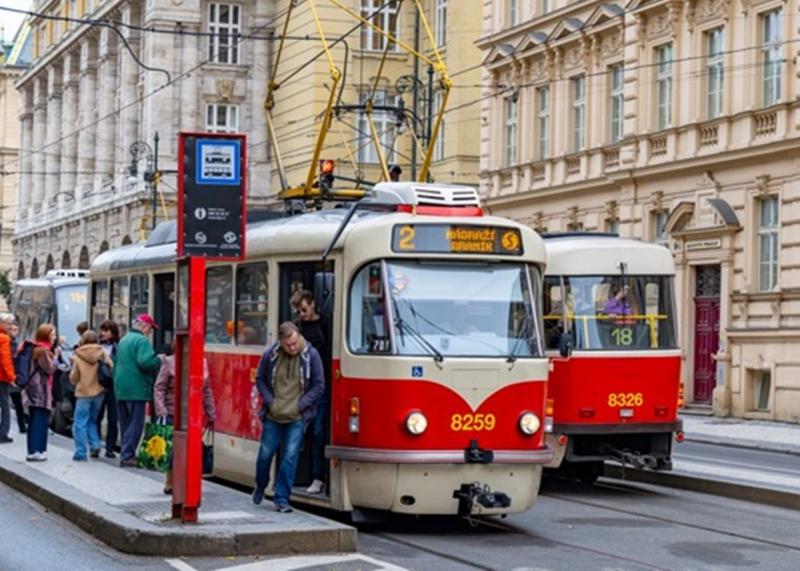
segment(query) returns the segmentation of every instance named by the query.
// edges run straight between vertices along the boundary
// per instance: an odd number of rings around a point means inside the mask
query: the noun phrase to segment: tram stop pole
[[[172,518],[181,520],[185,523],[196,523],[202,496],[204,409],[203,401],[206,283],[205,276],[205,259],[201,257],[189,257],[178,261],[177,306],[178,317],[176,330],[174,402],[175,406],[173,444],[173,477]]]

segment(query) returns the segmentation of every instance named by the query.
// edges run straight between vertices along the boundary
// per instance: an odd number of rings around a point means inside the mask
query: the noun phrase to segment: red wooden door
[[[720,266],[698,266],[696,275],[695,316],[694,357],[694,403],[711,403],[712,394],[716,381],[716,363],[711,356],[719,350],[720,304]]]

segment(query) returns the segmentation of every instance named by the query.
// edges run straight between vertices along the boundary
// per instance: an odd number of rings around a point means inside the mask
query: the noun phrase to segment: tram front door
[[[174,338],[174,302],[175,280],[173,273],[163,273],[154,275],[154,318],[159,327],[154,333],[154,347],[157,354],[171,354],[173,340]]]

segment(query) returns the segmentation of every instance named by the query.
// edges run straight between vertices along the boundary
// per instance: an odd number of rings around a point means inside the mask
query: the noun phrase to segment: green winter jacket
[[[114,392],[117,400],[144,401],[149,401],[153,399],[153,386],[156,373],[161,365],[161,360],[155,352],[148,339],[139,331],[132,328],[122,339],[119,343],[114,358]]]

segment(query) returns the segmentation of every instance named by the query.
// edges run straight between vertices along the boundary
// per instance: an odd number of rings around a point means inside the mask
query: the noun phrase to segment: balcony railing
[[[567,175],[571,175],[580,173],[581,163],[580,157],[566,157],[566,171]]]
[[[650,157],[656,157],[665,156],[667,153],[667,135],[663,134],[662,135],[658,135],[650,137]]]
[[[618,168],[620,161],[620,149],[617,145],[617,147],[608,148],[603,151],[603,155],[604,165],[606,169]]]
[[[540,182],[545,180],[545,164],[534,164],[531,168],[531,176],[533,182]]]
[[[754,115],[754,134],[755,138],[758,138],[770,136],[776,133],[777,129],[777,112],[773,110]]]
[[[707,125],[701,125],[699,128],[699,148],[702,149],[718,145],[719,141],[719,124],[717,123]]]

